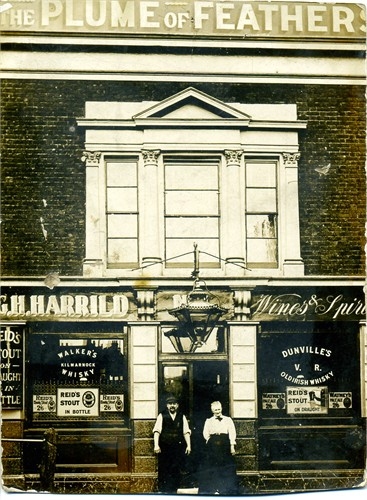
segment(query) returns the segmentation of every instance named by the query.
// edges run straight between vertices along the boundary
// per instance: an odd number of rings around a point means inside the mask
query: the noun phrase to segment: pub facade
[[[185,491],[194,492],[203,451],[202,428],[213,400],[221,401],[225,413],[233,418],[237,432],[236,463],[241,495],[355,487],[363,482],[366,459],[367,354],[364,235],[365,213],[365,10],[357,4],[284,2],[192,2],[166,5],[162,2],[82,1],[39,1],[2,12],[4,56],[3,95],[2,237],[1,348],[3,478],[4,486],[38,490],[41,442],[47,430],[55,429],[57,450],[54,488],[57,493],[155,493],[157,470],[152,431],[156,416],[164,407],[166,394],[176,395],[192,429],[191,473],[182,478]]]

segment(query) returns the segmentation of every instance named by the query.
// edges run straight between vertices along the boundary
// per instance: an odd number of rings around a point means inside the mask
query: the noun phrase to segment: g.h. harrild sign
[[[31,319],[36,317],[40,319],[65,318],[81,318],[85,319],[106,318],[126,318],[129,310],[129,299],[127,294],[92,294],[88,293],[40,294],[4,294],[0,296],[0,317],[11,319]]]
[[[250,1],[236,0],[228,1],[216,0],[210,1],[188,0],[184,1],[144,0],[25,0],[4,3],[0,6],[1,20],[1,30],[6,31],[16,31],[20,30],[41,32],[90,33],[125,35],[159,35],[219,37],[285,37],[360,38],[365,38],[366,30],[365,21],[366,17],[363,5],[343,3],[322,3],[271,1]]]

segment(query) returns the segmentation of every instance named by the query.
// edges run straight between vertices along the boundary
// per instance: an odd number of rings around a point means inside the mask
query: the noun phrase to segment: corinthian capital
[[[227,166],[240,166],[241,162],[241,159],[243,152],[242,150],[225,150],[224,152]]]
[[[158,159],[160,154],[160,150],[142,150],[142,155],[144,163],[144,166],[151,165],[159,166],[158,165]]]
[[[84,151],[82,156],[81,159],[82,161],[86,163],[86,166],[95,166],[99,164],[99,161],[101,156],[101,152]]]
[[[285,166],[292,167],[297,167],[299,158],[300,158],[300,154],[299,152],[295,153],[288,153],[284,152],[283,154],[284,162]]]

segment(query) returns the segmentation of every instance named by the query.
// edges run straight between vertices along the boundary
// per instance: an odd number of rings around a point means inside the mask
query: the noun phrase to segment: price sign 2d
[[[19,325],[10,325],[1,328],[0,361],[1,398],[1,404],[3,409],[23,409],[23,395],[24,372],[23,368],[24,360],[24,327]]]
[[[101,412],[123,412],[124,410],[124,395],[122,394],[102,394],[100,397],[100,406]]]

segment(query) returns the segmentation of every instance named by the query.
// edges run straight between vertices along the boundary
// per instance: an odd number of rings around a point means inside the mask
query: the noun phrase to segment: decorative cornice
[[[242,150],[225,150],[224,153],[226,160],[227,167],[230,166],[240,166],[243,152]]]
[[[144,163],[144,166],[151,165],[159,166],[158,165],[158,159],[161,152],[160,150],[142,150],[142,155]]]
[[[284,163],[286,167],[297,167],[298,165],[298,161],[300,157],[300,153],[299,152],[293,153],[283,152]]]
[[[98,166],[101,155],[101,152],[91,151],[84,151],[81,160],[86,163],[86,166]]]

